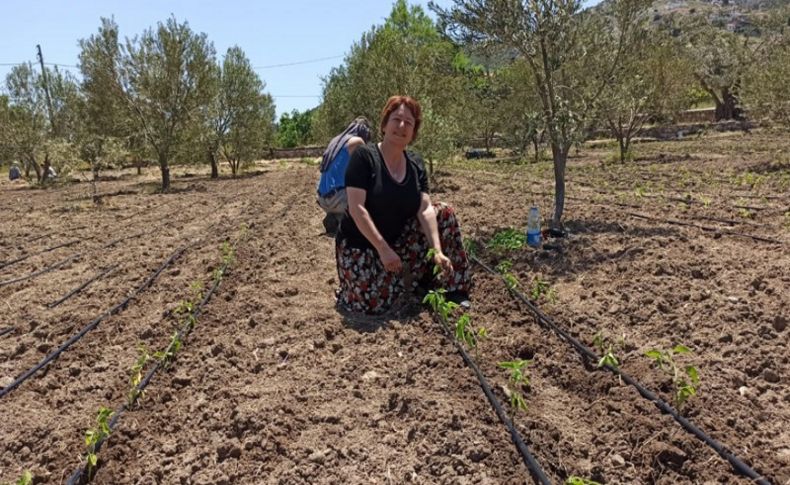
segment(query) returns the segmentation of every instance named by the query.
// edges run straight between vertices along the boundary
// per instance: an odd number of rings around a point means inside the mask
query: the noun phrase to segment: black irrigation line
[[[54,302],[47,304],[46,306],[49,310],[59,305],[88,286],[95,281],[115,270],[119,266],[115,265],[99,273],[93,277],[76,288],[72,290],[58,300]]]
[[[628,384],[636,388],[641,396],[655,405],[662,412],[671,416],[687,431],[712,448],[717,454],[730,463],[737,472],[753,480],[760,485],[771,485],[771,482],[740,459],[723,445],[714,439],[677,412],[674,408],[620,369],[609,365],[602,366],[619,377]],[[548,328],[572,345],[579,353],[594,363],[599,363],[600,357],[596,353],[557,325],[532,302],[517,289],[509,290],[515,297],[526,305],[539,323]],[[503,278],[499,273],[475,256],[471,256],[471,259],[493,275]]]
[[[20,282],[36,277],[54,270],[68,263],[69,262],[78,258],[82,255],[81,251],[80,253],[76,253],[54,264],[37,271],[24,276],[19,277],[4,281],[0,281],[0,287]]]
[[[131,235],[118,238],[105,244],[100,247],[100,249],[105,249],[111,247],[120,242],[138,237],[149,234],[151,234],[155,231],[145,231]]]
[[[82,241],[77,239],[48,248],[34,253],[30,253],[13,260],[5,262],[0,263],[0,269],[4,268],[25,260],[30,257],[49,252],[61,248],[71,246]]]
[[[775,244],[786,244],[785,242],[777,239],[775,239],[727,230],[686,222],[668,219],[655,218],[632,212],[624,211],[624,213],[633,217],[656,222],[697,228],[709,232],[715,232],[726,235],[736,236],[753,239],[753,240]]]
[[[218,287],[225,275],[230,263],[226,262],[221,268],[223,278],[216,279],[210,289],[204,296],[200,303],[196,306],[191,315],[195,320],[200,316],[203,308],[208,302]],[[141,394],[149,384],[155,375],[164,365],[164,360],[157,360],[153,366],[136,387],[136,395],[131,404],[134,405]],[[94,448],[94,453],[98,453],[104,441],[110,437],[118,422],[121,416],[129,407],[127,403],[123,403],[117,408],[109,422],[110,435],[98,441]],[[88,482],[87,467],[80,465],[72,474],[67,481],[67,485],[80,485]],[[191,331],[194,326],[189,323],[185,323],[179,330],[176,338],[182,341]]]
[[[469,367],[473,370],[486,397],[500,420],[508,430],[512,440],[519,452],[535,484],[551,485],[551,482],[542,469],[540,465],[531,453],[521,436],[499,401],[494,394],[487,380],[484,375],[471,357],[456,339],[455,340],[445,325],[440,320],[438,323],[446,337],[452,342],[466,364]],[[438,315],[436,315],[437,320],[442,318]]]
[[[151,285],[158,276],[174,261],[191,246],[185,246],[176,250],[147,280],[122,301],[103,313],[97,317],[76,334],[71,337],[62,344],[54,351],[48,355],[37,364],[22,374],[6,387],[0,390],[0,398],[5,396],[41,369],[57,358],[63,352],[89,332],[99,325],[99,323],[105,319],[118,313],[126,308],[132,299]]]
[[[82,256],[83,252],[78,252],[54,264],[37,271],[24,276],[3,281],[0,281],[0,287],[15,283],[21,282],[41,275],[55,270],[69,262]],[[120,242],[131,239],[155,232],[153,231],[146,231],[115,239],[99,247],[99,249],[105,249],[111,247]],[[90,240],[95,238],[91,237],[82,240],[85,241]]]
[[[1,329],[0,332],[0,336],[3,336],[14,331],[15,329],[15,327],[6,327],[8,328]]]

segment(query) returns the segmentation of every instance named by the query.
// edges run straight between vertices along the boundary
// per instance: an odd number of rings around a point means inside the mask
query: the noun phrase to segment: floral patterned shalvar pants
[[[337,292],[338,304],[346,311],[376,315],[386,312],[405,290],[402,275],[386,271],[377,253],[373,248],[360,249],[347,246],[346,241],[341,239],[336,242],[337,265],[340,287]],[[435,203],[434,208],[437,214],[438,229],[443,253],[453,262],[454,274],[446,281],[442,281],[441,286],[449,292],[456,291],[469,292],[471,288],[471,281],[468,257],[463,247],[460,229],[454,210],[448,205],[441,203]],[[392,248],[399,256],[404,266],[411,272],[413,289],[417,288],[418,284],[433,281],[433,262],[425,260],[429,246],[416,216],[407,225]]]

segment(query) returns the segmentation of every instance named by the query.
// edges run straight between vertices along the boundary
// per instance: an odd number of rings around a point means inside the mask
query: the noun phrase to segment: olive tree
[[[601,121],[618,143],[620,160],[624,162],[631,157],[631,141],[637,136],[648,121],[660,121],[674,118],[682,110],[688,108],[690,101],[687,88],[694,83],[693,68],[686,58],[676,55],[677,47],[676,41],[664,33],[645,29],[637,32],[626,47],[626,53],[621,64],[617,66],[600,99],[598,110]]]
[[[6,88],[9,94],[7,107],[4,109],[3,132],[5,150],[9,157],[22,161],[26,177],[29,178],[31,169],[35,172],[37,182],[42,183],[47,182],[51,167],[60,172],[67,170],[76,160],[72,144],[75,139],[80,119],[78,112],[80,100],[79,89],[73,76],[56,68],[52,69],[47,68],[52,108],[51,115],[47,107],[43,74],[35,71],[31,64],[21,64],[12,68],[6,79]]]
[[[755,118],[766,120],[790,128],[790,69],[790,8],[781,10],[777,9],[766,23],[765,35],[770,43],[770,54],[753,64],[746,74],[741,96],[744,105],[748,113]]]
[[[121,91],[133,122],[157,156],[162,178],[162,190],[168,190],[170,185],[169,162],[181,143],[187,140],[188,125],[196,120],[199,110],[210,102],[212,95],[212,74],[215,63],[215,49],[204,33],[197,34],[191,30],[187,22],[181,23],[171,16],[165,23],[160,22],[155,29],[148,29],[141,36],[129,39],[120,47],[120,77]]]
[[[590,114],[614,70],[621,62],[624,46],[637,17],[647,5],[647,0],[614,0],[608,4],[606,15],[587,10],[582,12],[582,0],[454,0],[454,7],[443,9],[432,4],[450,35],[466,42],[493,43],[512,49],[525,61],[534,77],[536,95],[540,99],[542,115],[552,153],[555,181],[555,203],[552,226],[561,227],[565,193],[565,168],[570,148],[583,137],[591,120]]]
[[[228,162],[235,177],[242,163],[250,162],[260,155],[262,149],[273,142],[275,110],[273,99],[269,94],[264,93],[265,84],[253,70],[251,64],[239,47],[233,47],[228,50],[223,63],[219,97],[221,102],[225,131],[220,138],[220,149],[223,156]]]

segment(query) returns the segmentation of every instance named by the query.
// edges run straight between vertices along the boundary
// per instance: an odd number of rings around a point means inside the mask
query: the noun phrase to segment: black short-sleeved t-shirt
[[[418,213],[422,192],[428,193],[428,183],[423,160],[413,152],[406,152],[407,168],[403,181],[399,183],[392,178],[385,164],[382,153],[376,144],[372,143],[357,148],[352,155],[345,174],[346,187],[352,187],[366,190],[365,207],[383,238],[391,245],[398,239],[408,221]],[[371,248],[371,244],[359,230],[347,211],[341,222],[338,238],[345,239],[350,247]]]

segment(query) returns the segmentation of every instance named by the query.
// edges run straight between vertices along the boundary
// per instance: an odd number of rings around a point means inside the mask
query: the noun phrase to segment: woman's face
[[[405,105],[401,104],[396,110],[391,113],[384,127],[384,139],[406,146],[412,141],[414,134],[415,119],[410,110]]]

